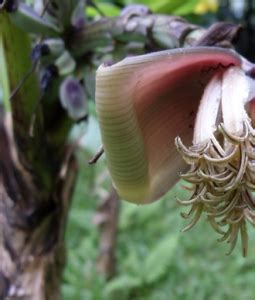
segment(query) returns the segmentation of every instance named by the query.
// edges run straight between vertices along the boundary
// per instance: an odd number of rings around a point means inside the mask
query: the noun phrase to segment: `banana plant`
[[[221,23],[206,30],[179,17],[152,14],[147,7],[135,5],[124,9],[117,18],[102,17],[98,20],[91,20],[86,17],[86,8],[94,2],[63,0],[36,0],[29,6],[24,1],[4,0],[0,2],[0,255],[0,299],[56,300],[61,299],[60,288],[61,276],[65,260],[64,233],[73,189],[77,172],[77,163],[68,144],[70,131],[77,122],[86,122],[88,118],[88,99],[94,98],[93,71],[104,62],[97,72],[96,104],[102,133],[104,148],[114,183],[121,196],[132,202],[140,203],[151,202],[161,197],[178,178],[177,171],[186,170],[181,155],[192,169],[184,176],[188,180],[197,182],[192,200],[184,204],[193,204],[190,215],[195,211],[195,218],[191,224],[197,220],[202,210],[210,216],[211,223],[219,230],[214,221],[225,214],[221,222],[234,223],[224,237],[233,244],[240,227],[245,246],[247,241],[244,228],[244,220],[253,221],[252,209],[242,208],[249,203],[249,195],[244,193],[246,201],[241,200],[241,189],[246,183],[248,193],[253,187],[253,167],[249,157],[253,149],[250,117],[253,113],[251,98],[253,94],[253,83],[248,74],[253,74],[250,63],[232,51],[215,48],[200,48],[207,45],[231,47],[231,43],[239,30],[238,26]],[[232,103],[234,114],[228,114],[225,104],[225,89],[232,93],[237,102]],[[230,89],[231,80],[243,83],[236,93]],[[216,132],[222,134],[219,145],[211,143]],[[210,182],[217,183],[210,195],[202,187],[210,187]],[[227,192],[218,182],[229,179]],[[187,147],[176,139],[177,150],[173,145],[174,137],[180,136]],[[209,173],[206,169],[221,172],[228,178]],[[224,196],[220,207],[216,206],[219,194]],[[135,53],[156,52],[143,56],[133,57]],[[246,95],[241,103],[237,95],[242,92]],[[193,47],[185,50],[169,50],[169,48]],[[211,91],[216,95],[213,99],[206,95]],[[194,125],[193,145],[189,149]],[[206,136],[200,129],[202,125],[206,130]],[[113,64],[126,56],[132,57]],[[236,111],[240,108],[241,115],[236,116]],[[239,116],[238,127],[233,126]],[[203,126],[207,118],[210,125]],[[234,193],[234,206],[230,200]],[[239,133],[242,122],[244,131]],[[214,116],[209,116],[211,107]],[[238,172],[239,161],[242,171]],[[204,147],[196,147],[201,142]],[[217,96],[220,89],[223,95]],[[168,49],[165,53],[158,50]]]

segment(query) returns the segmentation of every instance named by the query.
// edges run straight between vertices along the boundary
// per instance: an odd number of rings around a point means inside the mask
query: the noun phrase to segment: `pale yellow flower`
[[[214,13],[218,10],[218,6],[219,6],[218,0],[200,0],[196,6],[194,10],[194,13],[202,15],[203,14],[210,12]]]

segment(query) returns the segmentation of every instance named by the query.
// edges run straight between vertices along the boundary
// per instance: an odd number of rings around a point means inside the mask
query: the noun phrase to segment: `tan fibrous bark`
[[[0,240],[0,299],[55,300],[60,299],[60,284],[62,271],[65,260],[64,231],[69,204],[75,180],[76,172],[76,165],[74,160],[70,159],[66,167],[67,173],[56,176],[54,187],[49,193],[45,193],[37,180],[37,176],[32,169],[26,169],[19,159],[19,157],[13,137],[10,118],[2,116],[0,123]]]

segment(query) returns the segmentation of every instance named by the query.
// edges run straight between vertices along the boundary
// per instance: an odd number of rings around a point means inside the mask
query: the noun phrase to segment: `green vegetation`
[[[199,300],[252,300],[255,294],[254,275],[255,261],[254,257],[255,247],[255,236],[250,233],[250,244],[248,257],[244,259],[241,255],[240,240],[235,250],[229,257],[225,255],[228,251],[228,245],[216,242],[219,236],[215,234],[205,218],[201,221],[188,233],[182,233],[181,229],[187,225],[186,221],[180,217],[180,213],[183,209],[176,202],[175,197],[184,198],[188,195],[180,183],[161,200],[153,204],[145,206],[139,206],[125,202],[121,202],[117,251],[118,271],[114,279],[108,282],[96,272],[96,261],[98,252],[99,236],[99,231],[92,221],[102,197],[109,191],[110,183],[103,159],[95,166],[87,167],[87,161],[93,154],[84,151],[79,153],[80,171],[73,199],[67,231],[66,239],[68,252],[67,257],[67,264],[63,281],[63,300],[187,300],[194,299]],[[128,0],[124,3],[146,3],[156,12],[173,13],[186,16],[194,12],[196,5],[200,2],[200,13],[212,12],[214,9],[204,4],[210,1],[171,1],[173,6],[169,6],[169,1],[138,1]],[[101,10],[107,15],[118,15],[120,8],[111,1],[95,1]],[[90,16],[98,15],[98,11],[90,7],[89,12]],[[167,10],[163,5],[167,3]],[[190,18],[196,20],[198,16]]]
[[[80,171],[73,200],[73,204],[68,225],[66,238],[68,250],[68,261],[64,276],[63,290],[64,300],[131,300],[158,300],[181,299],[212,300],[227,299],[236,300],[245,299],[249,300],[254,298],[255,291],[254,280],[254,271],[255,263],[254,256],[255,238],[251,238],[249,254],[246,259],[241,257],[240,243],[231,256],[224,255],[228,250],[227,245],[218,243],[217,236],[205,220],[201,221],[188,233],[179,232],[187,224],[180,216],[181,208],[176,204],[175,196],[182,198],[187,194],[180,183],[160,201],[148,206],[138,206],[123,202],[120,218],[117,254],[118,262],[118,274],[114,279],[106,283],[98,274],[95,267],[98,248],[99,233],[97,228],[93,223],[93,217],[100,200],[99,194],[106,192],[109,186],[109,181],[103,160],[94,167],[87,167],[86,162],[92,155],[83,152],[78,154],[80,159]]]

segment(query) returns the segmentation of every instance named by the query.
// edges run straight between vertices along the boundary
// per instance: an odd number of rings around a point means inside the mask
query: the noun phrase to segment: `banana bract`
[[[99,67],[96,77],[96,106],[107,162],[113,182],[120,196],[127,201],[142,204],[151,202],[161,197],[178,180],[180,171],[184,171],[185,167],[184,161],[177,151],[174,142],[176,136],[180,136],[185,145],[192,144],[193,130],[197,110],[205,88],[212,77],[217,73],[221,73],[231,66],[240,66],[241,62],[238,56],[231,51],[218,48],[201,47],[195,48],[168,50],[140,56],[127,58],[122,61],[111,66],[103,65]]]

